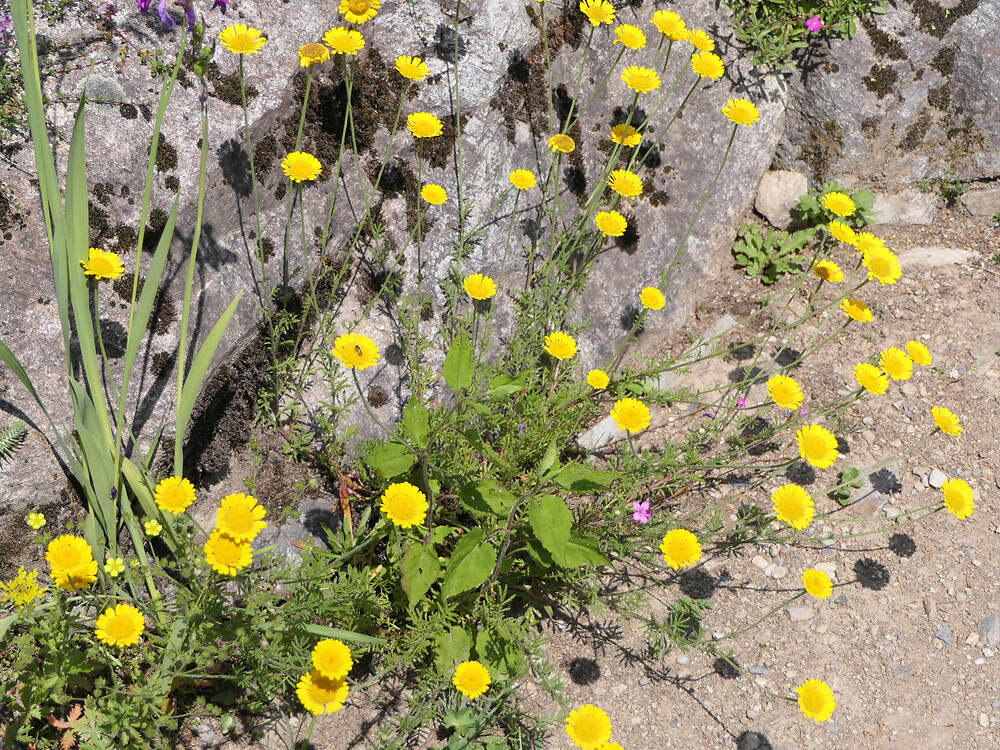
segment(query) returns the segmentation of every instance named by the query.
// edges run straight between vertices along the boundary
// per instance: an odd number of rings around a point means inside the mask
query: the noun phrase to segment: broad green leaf
[[[452,390],[457,391],[468,388],[472,382],[475,368],[473,347],[467,336],[463,333],[454,339],[445,360],[443,369],[445,381]]]
[[[526,380],[529,373],[523,372],[515,376],[504,374],[497,376],[490,381],[490,386],[488,394],[491,398],[498,399],[505,398],[525,388]]]
[[[460,497],[464,506],[470,510],[482,513],[487,513],[491,512],[505,517],[516,502],[516,497],[494,480],[488,479],[476,485],[469,485],[460,490]]]
[[[597,490],[605,487],[618,477],[617,472],[600,470],[581,463],[570,463],[561,468],[554,476],[555,481],[564,488],[576,492],[584,492]]]
[[[220,317],[209,333],[194,359],[185,379],[179,399],[177,415],[174,469],[174,476],[183,476],[183,457],[182,448],[189,420],[210,364],[240,300],[243,294],[241,290]]]
[[[496,562],[497,552],[493,546],[483,541],[485,535],[482,529],[472,529],[463,536],[456,546],[449,561],[441,589],[442,597],[446,599],[454,597],[486,582],[492,573]]]
[[[435,664],[439,673],[450,680],[457,665],[468,660],[472,646],[472,640],[467,631],[460,627],[454,626],[447,631],[439,632],[435,639]]]
[[[491,417],[495,412],[494,408],[478,402],[467,402],[479,415],[486,417]]]
[[[440,564],[433,547],[427,547],[420,543],[409,546],[400,565],[402,588],[406,594],[409,608],[413,607],[417,602],[421,600],[440,575]]]
[[[561,559],[570,537],[573,520],[571,511],[562,499],[553,495],[544,495],[528,504],[528,519],[534,535],[549,552],[558,563]]]
[[[541,460],[538,467],[538,476],[543,477],[554,467],[558,467],[558,449],[556,440],[554,438],[549,444],[546,451]]]
[[[421,404],[417,396],[413,396],[404,410],[402,422],[403,431],[421,450],[426,449],[430,430],[429,419],[429,412],[425,406]]]
[[[600,550],[596,542],[588,537],[576,533],[572,533],[566,545],[563,553],[553,557],[560,566],[569,568],[587,566],[610,566],[611,562]]]
[[[476,636],[476,653],[479,661],[483,663],[491,673],[504,676],[517,673],[523,664],[523,658],[519,644],[514,644],[508,639],[501,636],[491,628],[484,628],[479,630]]]
[[[379,472],[386,478],[392,478],[404,473],[412,467],[417,459],[408,450],[406,446],[397,442],[392,441],[382,443],[372,450],[365,458],[365,463],[373,469]]]

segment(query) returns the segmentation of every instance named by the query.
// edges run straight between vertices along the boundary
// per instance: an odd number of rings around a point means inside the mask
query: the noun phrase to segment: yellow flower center
[[[225,510],[222,520],[226,527],[232,532],[239,534],[248,534],[252,531],[255,520],[249,508],[242,506],[235,506]]]
[[[369,7],[369,0],[350,0],[349,5],[350,11],[355,14],[362,14],[368,11]]]
[[[236,566],[240,561],[242,551],[240,545],[227,538],[221,537],[215,546],[215,556],[220,563],[227,566]]]
[[[105,624],[105,630],[110,638],[117,641],[127,640],[134,636],[135,628],[132,618],[127,615],[116,614]]]

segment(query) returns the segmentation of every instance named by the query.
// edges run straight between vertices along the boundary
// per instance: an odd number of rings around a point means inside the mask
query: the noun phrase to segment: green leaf
[[[555,481],[564,488],[576,492],[584,492],[593,491],[604,488],[618,477],[618,473],[611,471],[603,471],[581,463],[571,463],[566,465],[554,475]]]
[[[464,506],[473,512],[487,513],[491,512],[505,517],[516,502],[516,497],[494,480],[488,479],[476,485],[469,485],[460,490],[459,494]]]
[[[472,382],[475,368],[473,347],[467,336],[464,333],[455,338],[445,359],[443,370],[446,382],[451,389],[457,391],[468,388]]]
[[[468,660],[472,646],[472,640],[467,631],[460,627],[454,625],[450,630],[439,632],[435,639],[435,665],[442,676],[450,680],[457,665]]]
[[[554,466],[558,467],[558,449],[556,440],[554,438],[549,444],[538,466],[538,477],[544,477]]]
[[[528,508],[528,515],[529,523],[535,536],[559,565],[569,540],[573,521],[572,514],[565,501],[554,495],[544,495],[529,503]]]
[[[478,658],[489,670],[493,674],[498,674],[504,676],[517,673],[524,661],[519,644],[512,643],[510,639],[504,637],[492,628],[481,628],[476,635],[476,651]]]
[[[310,634],[324,638],[332,638],[350,642],[366,644],[381,645],[385,643],[384,639],[341,629],[317,624],[305,623],[300,626],[303,631]]]
[[[422,544],[413,544],[407,549],[400,566],[402,588],[407,595],[408,605],[411,610],[415,604],[422,599],[433,584],[438,579],[440,572],[440,564],[437,556],[432,547],[427,547]]]
[[[611,566],[611,561],[600,550],[597,544],[593,539],[576,533],[572,533],[567,543],[563,555],[553,557],[560,566],[569,568],[587,566]]]
[[[492,573],[496,562],[497,552],[493,546],[483,541],[485,536],[484,531],[478,528],[468,531],[456,545],[448,564],[441,590],[443,598],[449,599],[478,586],[486,582]]]
[[[416,457],[409,453],[406,446],[398,442],[391,441],[380,444],[366,456],[365,463],[373,469],[379,472],[386,478],[392,478],[404,473],[410,469],[416,461]]]
[[[404,410],[402,422],[403,432],[422,450],[427,448],[430,430],[428,409],[420,402],[417,396],[413,396]]]
[[[490,387],[488,393],[489,397],[496,399],[500,399],[505,398],[525,388],[528,375],[527,370],[514,376],[503,374],[493,378],[490,382]]]
[[[183,384],[182,391],[179,396],[179,403],[177,414],[174,475],[183,477],[182,454],[183,441],[195,402],[199,395],[210,364],[240,300],[244,292],[240,291],[220,317],[209,333],[194,359]]]

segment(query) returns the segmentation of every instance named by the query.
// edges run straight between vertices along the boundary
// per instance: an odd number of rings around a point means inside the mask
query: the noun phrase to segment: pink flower
[[[808,409],[804,406],[802,406],[800,412],[801,416],[806,416],[808,413]]]
[[[811,32],[817,32],[823,27],[824,23],[818,15],[815,15],[806,21],[806,25],[807,29]]]
[[[737,401],[737,406],[740,408],[746,407],[746,399],[742,396],[740,396]]]
[[[651,520],[650,501],[645,501],[641,502],[633,500],[632,505],[634,512],[632,517],[637,522],[641,524],[647,524]]]

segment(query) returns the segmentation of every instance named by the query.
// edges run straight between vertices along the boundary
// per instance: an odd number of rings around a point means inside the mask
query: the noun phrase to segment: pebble
[[[933,469],[930,473],[928,478],[928,482],[930,486],[936,489],[940,489],[944,482],[947,481],[947,475],[943,472],[937,469]]]
[[[989,658],[993,657],[995,652],[991,649],[987,647],[983,647],[982,652],[984,657]]]
[[[965,640],[965,644],[970,646],[974,646],[978,643],[979,637],[976,633],[970,633]]]
[[[690,660],[689,656],[682,654],[677,657],[676,661],[678,664],[685,665],[689,664]]]
[[[760,555],[757,555],[752,558],[752,563],[757,567],[763,571],[767,569],[770,564],[765,558]]]
[[[978,630],[978,636],[991,646],[996,646],[1000,645],[1000,615],[995,614],[982,618]]]
[[[936,613],[936,605],[935,601],[931,599],[925,598],[923,601],[923,607],[928,618],[933,620]]]
[[[985,728],[989,727],[990,722],[987,714],[983,712],[980,712],[978,718],[978,722],[980,726]]]
[[[889,519],[893,519],[898,517],[902,515],[902,511],[897,508],[889,506],[884,509],[885,514]]]
[[[814,565],[813,567],[827,574],[832,580],[837,581],[837,564],[834,562],[824,562]]]
[[[768,669],[764,667],[760,666],[749,666],[747,669],[750,673],[758,675],[768,675]]]
[[[799,606],[792,606],[786,609],[786,613],[792,622],[800,622],[809,620],[816,614],[810,607],[803,605]]]
[[[950,627],[946,626],[942,626],[935,632],[935,637],[950,646],[953,644],[952,633]]]
[[[788,574],[788,567],[777,565],[772,565],[765,572],[765,574],[774,579],[779,580]]]
[[[914,466],[911,470],[914,475],[921,477],[928,475],[930,473],[931,469],[925,466]]]
[[[834,603],[839,606],[845,606],[848,602],[846,595],[842,593],[834,599]]]

